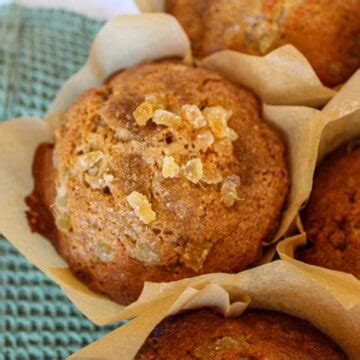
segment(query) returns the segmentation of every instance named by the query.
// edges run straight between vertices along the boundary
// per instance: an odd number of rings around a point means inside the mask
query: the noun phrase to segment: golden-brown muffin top
[[[263,55],[284,44],[292,44],[304,54],[311,64],[322,81],[327,85],[332,86],[345,81],[360,65],[360,2],[356,0],[166,0],[166,10],[178,18],[190,38],[196,56],[202,57],[222,49],[231,49],[254,55]]]
[[[116,299],[123,292],[114,285],[127,276],[135,283],[137,296],[144,280],[169,280],[214,271],[238,271],[258,258],[262,241],[270,239],[277,226],[288,189],[288,182],[283,143],[277,132],[260,119],[258,101],[252,93],[225,80],[213,72],[176,63],[166,62],[139,66],[114,75],[103,87],[87,91],[70,107],[56,136],[55,164],[57,169],[57,195],[55,206],[57,225],[71,240],[70,256],[75,265],[85,261],[93,279],[106,278],[100,282],[112,285],[105,292],[117,292]]]
[[[148,338],[136,357],[137,360],[163,359],[172,360],[179,359],[220,360],[333,360],[347,359],[345,355],[334,343],[306,321],[287,315],[272,311],[258,310],[247,310],[240,318],[225,318],[211,310],[202,309],[166,318],[156,327]]]
[[[360,279],[360,147],[353,150],[349,147],[340,149],[328,157],[319,167],[315,173],[313,189],[307,206],[303,214],[304,226],[308,236],[309,246],[305,249],[299,251],[297,256],[303,261],[332,269],[350,273]]]

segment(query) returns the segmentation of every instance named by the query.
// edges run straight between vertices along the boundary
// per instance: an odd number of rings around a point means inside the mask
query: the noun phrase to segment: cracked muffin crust
[[[225,318],[214,311],[209,309],[201,309],[169,317],[163,320],[153,331],[147,339],[137,355],[136,360],[165,359],[169,360],[178,359],[219,360],[290,360],[345,360],[346,356],[331,340],[306,321],[284,314],[272,311],[260,310],[248,310],[238,318]]]
[[[179,21],[189,36],[194,50],[195,56],[202,57],[223,49],[230,49],[254,55],[264,55],[285,44],[292,44],[305,55],[319,77],[325,85],[333,86],[344,82],[360,65],[360,2],[355,0],[219,0],[166,0],[166,11],[174,15]]]
[[[297,258],[308,263],[332,269],[350,273],[360,279],[360,148],[352,149],[348,147],[336,151],[323,161],[316,171],[311,196],[302,216],[304,224],[304,228],[307,233],[309,245],[297,252]]]
[[[88,284],[91,289],[106,294],[115,301],[126,304],[136,299],[142,290],[144,281],[169,281],[211,272],[238,272],[254,262],[260,255],[262,241],[270,240],[277,227],[288,189],[288,182],[283,143],[277,132],[261,120],[258,101],[249,91],[234,85],[213,72],[176,63],[165,62],[137,66],[115,75],[103,86],[86,92],[66,111],[56,135],[53,165],[50,156],[44,156],[44,161],[35,161],[35,181],[40,185],[42,170],[55,176],[56,197],[33,194],[33,200],[46,198],[58,229],[55,245],[75,274]],[[50,185],[41,191],[54,193]]]

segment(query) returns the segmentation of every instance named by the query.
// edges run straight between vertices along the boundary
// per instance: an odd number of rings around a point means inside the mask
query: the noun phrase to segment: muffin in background
[[[298,250],[296,257],[305,262],[331,269],[350,273],[360,279],[360,148],[353,148],[350,146],[339,149],[325,159],[316,171],[311,195],[308,203],[302,215],[304,226],[308,239],[308,245],[304,248]]]
[[[253,55],[264,55],[285,44],[292,44],[304,54],[323,83],[329,86],[334,86],[347,80],[360,66],[360,1],[356,0],[166,0],[166,11],[176,17],[189,35],[195,56],[202,57],[223,49],[230,49]]]
[[[328,338],[306,321],[284,314],[272,311],[260,310],[248,310],[238,318],[226,318],[210,309],[201,309],[169,317],[163,320],[152,332],[136,356],[136,360],[148,360],[152,359],[161,360],[189,359],[210,360],[246,360],[340,360],[347,359],[343,352]]]
[[[277,228],[288,190],[288,179],[283,141],[277,132],[261,120],[259,103],[251,92],[224,79],[217,74],[204,69],[189,67],[173,61],[138,66],[114,75],[105,85],[82,94],[63,116],[62,124],[56,132],[55,149],[46,144],[39,148],[34,161],[35,191],[27,200],[32,209],[27,214],[33,229],[50,238],[61,255],[66,259],[74,273],[95,291],[105,294],[121,304],[128,304],[138,297],[145,281],[170,281],[211,272],[238,272],[256,261],[261,253],[262,241],[270,240]],[[49,218],[53,218],[53,224],[49,226]]]

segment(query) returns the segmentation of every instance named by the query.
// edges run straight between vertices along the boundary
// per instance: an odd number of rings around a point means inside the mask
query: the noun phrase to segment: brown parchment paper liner
[[[89,57],[83,68],[66,82],[53,103],[44,122],[33,118],[16,119],[0,124],[0,200],[1,204],[0,217],[0,232],[21,252],[34,264],[61,286],[67,295],[86,316],[97,324],[105,324],[125,317],[119,313],[123,307],[100,295],[94,293],[72,275],[67,265],[54,250],[47,239],[31,232],[25,217],[24,197],[32,191],[33,185],[31,170],[33,154],[38,144],[44,141],[51,141],[54,127],[58,124],[61,115],[81,92],[91,87],[100,85],[112,72],[143,62],[161,58],[178,56],[191,61],[189,41],[181,27],[172,16],[165,14],[145,14],[132,16],[122,16],[115,18],[106,24],[99,33],[92,46]],[[284,235],[295,218],[300,206],[307,198],[311,188],[311,184],[320,135],[323,125],[317,117],[318,111],[311,108],[292,106],[284,106],[264,105],[264,117],[281,130],[287,143],[288,153],[288,165],[291,178],[291,189],[288,200],[278,232],[273,240],[277,240]],[[268,256],[264,261],[270,261],[272,256]],[[255,58],[252,66],[258,66]],[[272,77],[276,84],[276,72]],[[234,69],[243,65],[239,62]]]
[[[310,64],[303,54],[292,45],[285,45],[262,57],[249,55],[240,52],[228,50],[220,51],[196,62],[201,66],[214,70],[227,77],[248,87],[254,91],[265,103],[275,105],[300,105],[316,107],[323,105],[335,94],[335,90],[329,88],[323,85]],[[136,0],[138,6],[142,12],[165,12],[165,7],[164,0]],[[259,7],[259,0],[252,0],[252,4],[255,8]]]
[[[248,306],[256,308],[264,308],[284,312],[307,320],[334,340],[346,352],[350,359],[357,360],[360,353],[360,344],[358,337],[360,330],[360,299],[351,288],[352,283],[350,278],[348,284],[337,283],[326,269],[321,269],[322,273],[315,278],[312,274],[311,266],[307,269],[300,268],[285,261],[279,260],[235,275],[225,274],[211,274],[167,284],[150,284],[145,287],[142,297],[135,303],[127,307],[128,315],[140,314],[139,316],[73,355],[69,359],[133,359],[149,334],[160,321],[167,316],[184,310],[205,307],[216,307],[225,316],[238,317]]]
[[[325,124],[321,135],[317,160],[318,163],[327,155],[343,144],[360,139],[360,70],[358,70],[348,81],[329,103],[316,115],[322,119],[318,122]],[[299,230],[299,234],[285,239],[277,244],[277,251],[281,259],[288,261],[297,266],[307,268],[309,266],[293,258],[296,248],[305,245],[307,241],[306,233],[302,226],[300,216],[297,219],[297,227]],[[358,297],[360,300],[360,281],[353,276],[346,273],[328,269],[339,282],[348,282],[350,277],[354,283],[358,283],[356,288]],[[314,276],[319,271],[324,270],[316,266],[311,267]]]

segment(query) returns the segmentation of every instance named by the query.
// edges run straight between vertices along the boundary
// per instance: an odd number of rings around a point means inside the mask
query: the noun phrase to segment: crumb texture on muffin
[[[355,0],[210,0],[166,0],[166,10],[177,18],[190,37],[195,55],[201,57],[205,56],[222,49],[231,49],[254,55],[263,55],[285,44],[292,44],[303,53],[312,65],[319,77],[325,85],[333,86],[343,82],[360,66],[360,2]]]
[[[43,165],[56,172],[56,197],[48,203],[61,234],[58,248],[76,274],[87,282],[92,289],[106,294],[120,303],[127,303],[137,298],[145,281],[168,281],[210,272],[238,272],[259,258],[262,240],[269,240],[277,227],[288,188],[288,183],[283,142],[278,133],[260,119],[258,100],[249,92],[204,69],[188,67],[179,63],[164,62],[142,65],[116,74],[103,86],[86,92],[72,105],[63,118],[61,127],[57,129],[53,163]]]
[[[305,230],[308,237],[309,245],[297,252],[297,258],[308,263],[350,273],[360,279],[360,148],[352,149],[348,147],[339,149],[323,161],[315,173],[313,189],[308,203],[302,215]]]
[[[281,313],[262,310],[247,310],[240,318],[226,318],[209,309],[202,309],[170,317],[163,320],[152,332],[137,355],[136,360],[164,359],[171,360],[179,359],[218,360],[310,360],[345,360],[347,356],[328,338],[306,321]]]

